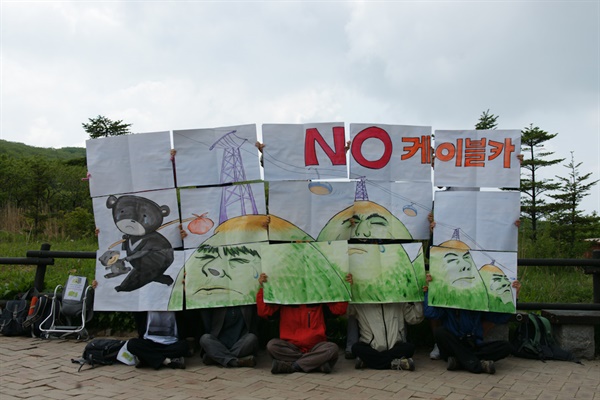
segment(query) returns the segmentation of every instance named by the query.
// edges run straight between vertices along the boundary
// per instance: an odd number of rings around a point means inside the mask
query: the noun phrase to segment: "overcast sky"
[[[382,1],[338,2],[60,1],[1,1],[1,93],[0,138],[41,147],[85,146],[87,136],[80,124],[98,115],[131,123],[135,133],[180,129],[205,128],[252,123],[279,123],[331,122],[424,125],[437,129],[472,129],[483,111],[488,109],[499,117],[499,129],[521,129],[532,124],[558,136],[545,146],[568,163],[572,150],[582,174],[592,172],[594,180],[600,179],[600,1]],[[587,212],[600,209],[600,184],[582,203]],[[567,176],[569,171],[561,166],[545,170],[544,177]]]

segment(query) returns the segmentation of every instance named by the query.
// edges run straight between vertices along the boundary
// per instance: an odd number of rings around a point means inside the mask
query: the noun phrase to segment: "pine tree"
[[[573,152],[571,150],[571,160],[569,164],[564,165],[569,171],[568,177],[555,176],[559,181],[558,193],[554,194],[549,194],[549,196],[557,201],[556,207],[556,211],[552,217],[552,220],[559,229],[561,240],[566,244],[567,252],[569,257],[575,257],[580,253],[580,249],[579,241],[589,235],[597,237],[600,232],[593,232],[594,228],[597,230],[599,225],[600,219],[595,213],[591,215],[584,215],[582,211],[578,209],[583,198],[589,195],[592,187],[598,183],[598,180],[590,182],[585,182],[590,179],[591,173],[580,175],[579,169],[582,163],[576,163]]]
[[[477,130],[483,130],[496,129],[497,125],[497,121],[498,117],[493,114],[489,114],[489,109],[485,111],[484,111],[480,117],[478,122],[475,126],[476,131]]]
[[[537,233],[538,221],[542,219],[546,214],[553,210],[554,205],[546,202],[541,196],[546,192],[555,190],[559,188],[559,184],[554,183],[552,179],[542,179],[539,174],[541,168],[553,165],[564,161],[564,158],[548,160],[545,158],[555,153],[543,150],[543,144],[558,135],[556,134],[550,134],[531,124],[522,131],[521,144],[524,157],[521,167],[525,169],[525,178],[521,178],[520,190],[524,197],[521,209],[522,214],[531,221],[532,237],[534,241],[537,239]]]
[[[125,135],[131,133],[129,127],[133,124],[126,124],[121,120],[113,121],[104,116],[99,115],[95,118],[89,118],[89,123],[81,123],[84,129],[92,139],[103,137]]]

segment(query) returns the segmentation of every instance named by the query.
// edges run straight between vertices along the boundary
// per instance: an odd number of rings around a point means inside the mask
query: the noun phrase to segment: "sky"
[[[498,116],[498,129],[523,129],[531,125],[558,136],[547,142],[543,149],[566,161],[541,170],[542,179],[569,175],[566,165],[573,155],[581,174],[592,173],[588,181],[600,179],[600,1],[257,1],[0,1],[0,139],[41,147],[84,147],[87,136],[81,124],[98,115],[132,124],[133,133],[228,126],[252,123],[298,123],[329,122],[423,125],[438,129],[472,129],[485,109]],[[585,212],[600,211],[600,183],[581,203]]]

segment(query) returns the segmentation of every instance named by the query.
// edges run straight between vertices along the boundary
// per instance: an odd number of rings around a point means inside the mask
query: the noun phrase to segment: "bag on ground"
[[[5,336],[21,336],[29,334],[29,330],[22,325],[26,318],[29,308],[28,300],[22,299],[19,300],[11,300],[7,302],[6,306],[2,311],[0,318],[0,333]]]
[[[546,359],[580,362],[570,351],[561,348],[557,345],[554,339],[550,322],[547,318],[533,314],[529,314],[527,322],[522,322],[517,328],[512,342],[514,350],[513,354],[518,357],[533,359],[548,360]]]
[[[72,359],[71,362],[80,364],[79,371],[85,364],[89,365],[93,368],[97,365],[112,365],[117,359],[117,357],[122,347],[126,344],[126,340],[110,339],[100,338],[98,339],[94,339],[87,344],[84,350],[82,357],[79,359]]]

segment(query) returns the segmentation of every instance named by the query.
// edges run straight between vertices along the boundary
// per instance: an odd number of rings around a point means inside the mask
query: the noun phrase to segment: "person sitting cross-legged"
[[[170,311],[149,311],[146,313],[136,313],[140,318],[137,322],[139,323],[138,330],[142,337],[130,339],[127,343],[127,348],[129,352],[137,357],[139,361],[135,367],[149,366],[155,369],[165,366],[176,369],[185,369],[184,356],[189,355],[189,347],[186,341],[178,339],[178,333],[175,313]],[[146,326],[145,333],[141,332],[141,327]]]
[[[254,367],[256,363],[255,356],[258,349],[258,339],[255,333],[256,329],[256,308],[255,305],[239,306],[202,309],[202,318],[205,330],[209,332],[201,336],[200,344],[204,353],[203,358],[204,363],[208,365],[217,363],[224,367]]]
[[[261,273],[258,279],[261,286],[257,294],[257,305],[258,315],[263,318],[272,317],[275,313],[280,312],[280,338],[271,339],[267,344],[267,349],[273,360],[271,372],[275,374],[299,372],[308,372],[319,371],[325,373],[330,373],[338,358],[338,345],[327,341],[325,330],[325,314],[326,310],[335,315],[342,315],[346,312],[348,303],[342,302],[319,304],[286,305],[268,304],[264,302],[262,285],[269,279],[265,273]],[[352,284],[351,274],[347,274],[346,280]]]
[[[392,369],[413,371],[415,367],[412,357],[415,350],[415,345],[406,341],[406,322],[410,324],[419,324],[423,319],[423,303],[413,303],[365,304],[354,304],[349,306],[349,315],[355,315],[358,321],[360,336],[360,340],[352,346],[352,351],[356,358],[355,367],[359,369],[365,367],[376,369]]]

